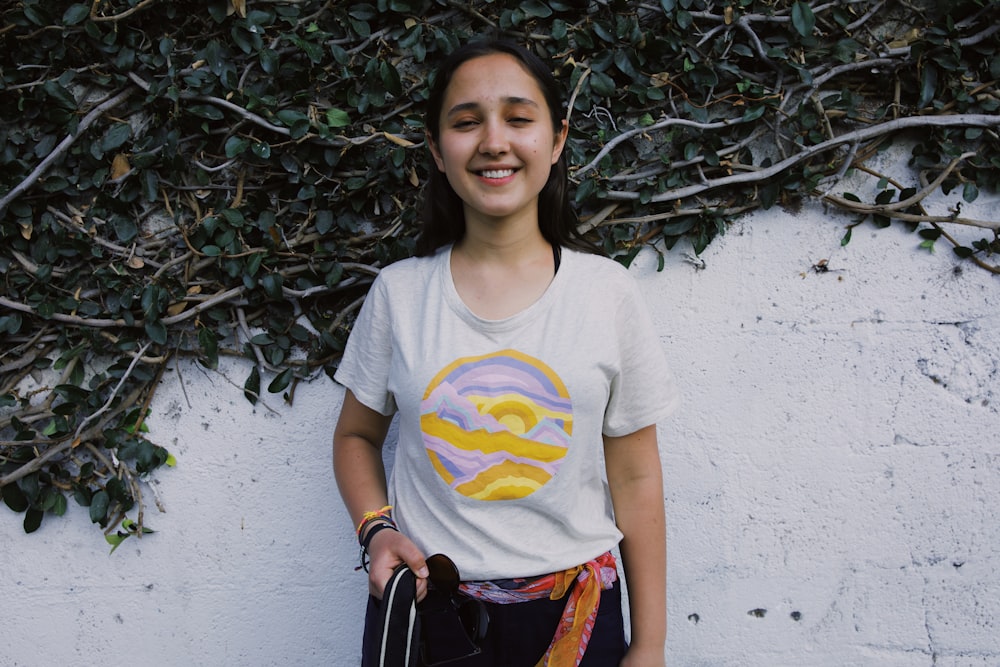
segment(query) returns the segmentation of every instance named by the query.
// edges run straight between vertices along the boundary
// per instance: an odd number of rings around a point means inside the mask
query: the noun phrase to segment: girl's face
[[[444,173],[452,187],[464,203],[466,220],[503,219],[532,216],[537,226],[538,195],[546,183],[552,166],[559,158],[567,137],[567,126],[564,120],[559,132],[554,131],[549,110],[540,86],[518,60],[508,54],[491,54],[466,61],[456,69],[445,93],[439,124],[439,140],[429,142],[437,168]]]

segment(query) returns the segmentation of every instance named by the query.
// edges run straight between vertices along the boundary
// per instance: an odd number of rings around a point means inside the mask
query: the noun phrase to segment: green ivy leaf
[[[283,371],[274,378],[268,387],[268,392],[273,393],[279,393],[288,387],[294,375],[293,369],[289,368]]]
[[[283,280],[280,274],[273,273],[269,273],[260,278],[260,283],[267,296],[272,299],[281,299],[283,295],[282,288]]]
[[[741,119],[743,122],[748,123],[756,120],[763,116],[767,109],[767,107],[763,105],[756,105],[748,108],[744,113]]]
[[[592,72],[590,79],[591,89],[597,94],[602,97],[609,97],[614,96],[617,90],[614,80],[609,76],[602,72]]]
[[[520,7],[523,12],[529,16],[537,18],[546,18],[554,14],[549,6],[539,0],[527,0],[521,3]]]
[[[279,69],[279,57],[277,52],[269,48],[264,48],[259,53],[259,60],[263,71],[270,75],[274,75],[278,73]]]
[[[42,89],[48,97],[62,108],[75,111],[77,107],[76,98],[57,81],[49,80],[42,84]]]
[[[394,96],[399,96],[403,93],[400,77],[398,71],[388,61],[382,61],[379,66],[381,79],[387,91]]]
[[[110,495],[104,490],[100,490],[94,494],[90,501],[89,513],[92,523],[103,523],[106,519],[110,504]]]
[[[265,142],[254,142],[251,146],[251,150],[254,155],[262,159],[269,159],[271,156],[271,147],[269,143]]]
[[[13,484],[7,484],[0,489],[5,504],[13,511],[18,513],[26,511],[29,507],[29,503],[27,498],[17,485]]]
[[[166,344],[168,334],[166,326],[159,320],[145,320],[144,327],[146,333],[153,342],[161,345]]]
[[[114,552],[130,535],[128,532],[118,531],[112,534],[105,535],[106,542],[112,546],[109,554],[113,554]]]
[[[252,405],[256,405],[260,397],[261,381],[259,370],[255,365],[251,371],[244,384],[244,396]]]
[[[979,189],[974,181],[968,181],[963,186],[963,198],[966,202],[971,203],[977,199],[979,195]]]
[[[917,105],[920,109],[928,106],[935,97],[937,93],[938,72],[936,68],[928,62],[924,60],[920,78],[920,96]]]
[[[198,341],[204,355],[206,364],[210,368],[217,368],[218,364],[218,337],[214,330],[207,327],[200,327],[198,330]]]
[[[812,34],[816,21],[814,14],[809,4],[800,1],[793,4],[791,13],[793,28],[803,37],[807,37]]]
[[[878,193],[875,199],[875,203],[879,205],[886,205],[891,203],[896,193],[895,189],[887,189]]]
[[[32,508],[30,508],[26,511],[23,523],[24,532],[28,534],[35,532],[40,527],[45,513],[40,510]]]
[[[63,25],[70,26],[80,24],[89,17],[90,12],[90,8],[85,4],[76,3],[69,6],[63,14],[62,19]]]
[[[63,516],[68,508],[68,502],[65,496],[61,493],[56,493],[54,496],[54,500],[51,507],[48,511],[52,512],[55,516]]]
[[[349,115],[341,109],[332,108],[327,110],[326,115],[326,120],[329,127],[334,128],[339,128],[349,126],[351,123]]]
[[[326,234],[334,227],[334,216],[332,211],[328,210],[321,210],[316,213],[315,223],[317,232],[322,235]]]
[[[122,243],[127,243],[135,239],[138,234],[138,227],[134,219],[121,215],[114,215],[111,221],[118,241]]]
[[[250,140],[237,136],[233,136],[226,140],[225,149],[226,158],[233,158],[242,154],[251,144]]]

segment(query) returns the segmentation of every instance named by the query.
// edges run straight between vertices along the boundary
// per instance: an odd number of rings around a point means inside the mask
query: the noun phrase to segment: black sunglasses
[[[445,664],[480,654],[482,642],[486,635],[489,619],[486,607],[480,600],[459,593],[460,574],[452,560],[443,554],[435,554],[426,559],[429,575],[429,586],[427,596],[418,606],[421,624],[421,654],[424,664],[428,667]]]

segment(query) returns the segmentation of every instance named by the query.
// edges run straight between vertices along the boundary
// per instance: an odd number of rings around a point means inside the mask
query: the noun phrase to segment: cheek
[[[452,137],[442,143],[439,147],[440,158],[438,166],[443,172],[447,169],[459,169],[464,163],[469,150],[465,143],[459,139]]]

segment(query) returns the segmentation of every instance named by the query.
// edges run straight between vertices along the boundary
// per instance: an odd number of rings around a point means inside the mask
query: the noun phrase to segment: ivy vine
[[[213,369],[224,354],[252,361],[242,389],[254,404],[268,391],[292,402],[296,383],[334,370],[354,316],[379,267],[412,253],[416,203],[427,169],[421,112],[434,59],[476,34],[495,31],[528,46],[552,64],[569,98],[571,178],[586,231],[626,265],[643,246],[668,247],[688,238],[698,254],[739,214],[815,196],[847,212],[845,244],[856,224],[908,224],[927,243],[949,242],[958,258],[999,274],[1000,221],[928,214],[921,202],[932,193],[958,191],[969,202],[1000,185],[1000,18],[997,1],[786,0],[524,1],[380,0],[346,3],[316,0],[213,0],[193,4],[152,0],[20,1],[0,10],[0,274],[0,488],[6,506],[24,514],[24,531],[36,531],[46,514],[63,515],[70,499],[84,506],[112,545],[146,532],[147,474],[174,461],[144,424],[160,377],[177,356],[187,356]],[[911,165],[922,175],[918,184],[868,167],[869,157],[900,139],[913,143]],[[846,172],[870,173],[880,193],[870,202],[837,188]],[[952,225],[975,226],[983,238],[964,246],[947,231]]]

